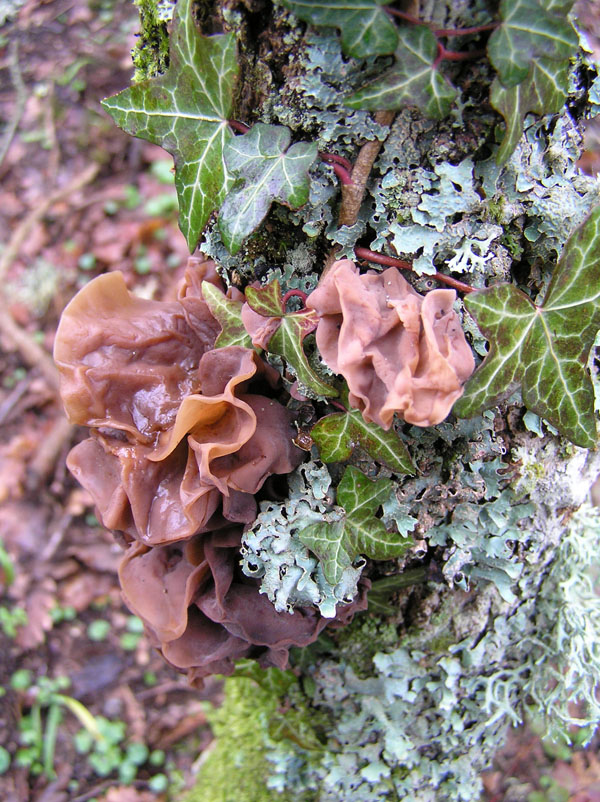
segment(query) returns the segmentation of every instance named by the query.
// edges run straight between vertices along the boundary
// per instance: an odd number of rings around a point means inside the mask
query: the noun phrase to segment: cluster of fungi
[[[278,612],[259,590],[259,581],[241,573],[239,552],[242,533],[257,518],[257,493],[269,498],[270,477],[291,473],[307,456],[295,443],[294,412],[282,404],[290,398],[282,388],[280,375],[257,350],[236,346],[214,347],[221,328],[202,295],[203,280],[225,290],[212,260],[191,258],[175,301],[149,301],[130,294],[121,272],[108,273],[89,282],[65,308],[57,333],[54,356],[61,376],[61,395],[70,421],[90,427],[90,436],[71,449],[67,466],[94,499],[102,525],[118,533],[126,549],[119,570],[125,602],[144,622],[150,638],[170,664],[186,672],[194,685],[211,673],[231,674],[237,659],[251,656],[263,666],[286,667],[290,647],[311,644],[326,625],[340,626],[367,607],[368,580],[362,580],[357,599],[339,607],[336,619],[324,619],[315,607],[299,607],[292,613]],[[319,316],[315,341],[325,363],[348,382],[350,403],[367,419],[389,429],[395,413],[408,422],[427,427],[445,419],[473,368],[473,358],[453,308],[454,290],[435,290],[423,298],[393,269],[361,275],[352,261],[335,262],[305,304]],[[271,324],[245,307],[241,316],[255,342]],[[228,297],[243,301],[243,293],[230,287]]]

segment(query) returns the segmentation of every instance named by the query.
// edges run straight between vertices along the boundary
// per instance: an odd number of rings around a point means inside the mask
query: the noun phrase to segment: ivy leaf
[[[303,349],[303,341],[306,335],[314,329],[315,313],[311,310],[304,312],[294,313],[284,316],[281,320],[281,325],[268,342],[268,351],[284,358],[294,371],[299,382],[319,395],[327,397],[334,397],[339,394],[335,388],[321,380],[311,367]]]
[[[504,117],[506,124],[506,131],[497,156],[497,163],[502,164],[507,161],[515,149],[523,133],[525,116],[531,112],[542,115],[558,112],[563,106],[567,95],[568,85],[569,61],[560,62],[547,59],[537,59],[532,62],[527,78],[516,86],[507,89],[496,76],[491,88],[490,97],[492,106]]]
[[[234,138],[227,121],[231,114],[238,69],[234,34],[203,37],[196,28],[192,12],[192,0],[179,0],[176,7],[170,44],[170,66],[165,74],[139,83],[103,101],[103,105],[119,127],[133,135],[162,146],[175,158],[175,181],[179,203],[179,224],[192,253],[211,212],[220,205],[233,182],[224,161],[223,151],[228,142]]]
[[[414,466],[406,446],[393,430],[386,431],[376,424],[365,422],[359,410],[347,411],[326,416],[317,422],[311,429],[311,436],[318,447],[321,459],[326,463],[346,461],[351,455],[355,446],[359,446],[375,460],[397,473],[406,474],[414,474]]]
[[[600,325],[600,207],[597,207],[580,228],[575,231],[566,244],[541,307],[535,306],[527,295],[512,285],[502,284],[469,295],[465,300],[466,307],[475,317],[483,333],[490,342],[490,350],[483,363],[466,385],[464,394],[454,407],[454,412],[461,417],[470,417],[494,405],[520,384],[524,403],[529,409],[547,420],[576,445],[590,448],[596,444],[593,385],[586,368],[589,352]]]
[[[275,279],[263,287],[257,288],[247,287],[245,291],[245,297],[250,307],[259,314],[265,317],[282,317],[285,313],[279,280]]]
[[[228,298],[222,291],[208,281],[202,281],[202,295],[211,313],[221,326],[222,330],[215,342],[215,347],[239,346],[252,349],[253,345],[251,339],[242,323],[241,314],[242,302]]]
[[[286,314],[279,281],[276,279],[264,287],[260,288],[247,287],[245,293],[247,302],[252,309],[266,319],[274,319],[278,326],[266,344],[261,342],[268,352],[282,356],[294,371],[299,382],[320,396],[333,397],[338,395],[337,390],[322,380],[311,367],[303,350],[303,339],[314,330],[317,319],[315,312],[308,310]]]
[[[394,53],[398,42],[398,30],[383,8],[391,0],[315,0],[282,0],[283,5],[299,18],[314,25],[335,27],[341,29],[341,42],[343,51],[346,55],[362,58],[372,55],[381,55]]]
[[[390,71],[351,95],[344,101],[346,105],[356,109],[378,110],[397,109],[407,106],[418,106],[429,118],[440,119],[447,115],[458,92],[434,66],[438,52],[437,39],[427,26],[413,26],[399,29],[399,44],[396,54],[396,62]]]
[[[323,522],[310,525],[299,532],[298,536],[301,542],[320,559],[326,580],[335,585],[340,581],[344,570],[349,567],[358,555],[363,554],[373,559],[384,560],[399,556],[407,549],[411,541],[396,534],[387,532],[381,520],[376,517],[377,510],[389,497],[394,488],[388,478],[371,481],[357,468],[349,465],[337,489],[337,502],[345,511],[344,518],[332,524]]]
[[[235,137],[225,146],[224,156],[227,169],[237,178],[221,207],[219,214],[219,227],[225,245],[232,254],[236,254],[240,249],[244,239],[254,231],[266,216],[273,201],[277,201],[295,209],[305,204],[309,200],[310,186],[308,171],[317,157],[318,149],[317,143],[296,143],[290,147],[291,133],[287,127],[257,123],[244,135]]]
[[[528,77],[533,59],[568,60],[578,46],[577,34],[571,22],[566,18],[564,10],[568,4],[551,0],[502,0],[499,11],[503,22],[492,34],[488,42],[487,51],[491,62],[497,71],[501,82],[507,88],[513,87]]]

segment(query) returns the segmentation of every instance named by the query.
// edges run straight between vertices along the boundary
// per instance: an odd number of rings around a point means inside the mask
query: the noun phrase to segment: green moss
[[[398,638],[397,627],[392,623],[387,623],[371,616],[357,616],[353,623],[336,633],[336,637],[340,658],[348,662],[358,676],[366,677],[372,675],[373,669],[373,658],[376,653],[393,647],[397,644]]]
[[[503,196],[499,195],[489,201],[487,205],[489,216],[495,222],[501,225],[503,224],[505,215],[505,201]]]
[[[514,231],[506,230],[501,240],[502,244],[504,245],[514,259],[519,260],[523,253],[523,247],[521,244],[520,235],[517,235]]]
[[[201,768],[198,782],[182,802],[290,802],[290,797],[268,788],[266,784],[271,771],[270,766],[265,757],[269,720],[277,712],[278,698],[257,685],[253,680],[235,677],[225,681],[225,701],[221,707],[206,713],[217,740],[216,744]]]
[[[133,81],[138,82],[163,73],[167,70],[169,62],[169,39],[167,22],[161,19],[158,0],[134,0],[140,14],[141,29],[136,43],[132,52],[132,58],[135,69]]]

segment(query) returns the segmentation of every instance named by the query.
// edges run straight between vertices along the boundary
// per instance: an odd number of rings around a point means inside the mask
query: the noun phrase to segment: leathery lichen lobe
[[[379,273],[371,270],[362,275],[349,259],[335,262],[307,301],[307,307],[316,311],[320,318],[316,333],[317,346],[329,369],[343,375],[349,385],[349,405],[360,410],[365,420],[390,429],[395,412],[408,422],[421,427],[433,426],[444,420],[463,391],[462,386],[474,369],[474,359],[453,306],[456,296],[454,290],[434,290],[423,296],[419,295],[400,274],[395,267]]]

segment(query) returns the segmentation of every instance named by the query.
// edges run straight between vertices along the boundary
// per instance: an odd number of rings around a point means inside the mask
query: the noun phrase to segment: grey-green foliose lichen
[[[363,614],[345,632],[328,634],[293,658],[300,681],[287,691],[258,696],[253,710],[245,709],[233,679],[227,685],[229,728],[242,740],[244,715],[261,745],[244,770],[255,760],[264,783],[247,802],[260,802],[277,789],[320,802],[366,802],[384,800],[476,802],[480,794],[479,772],[488,763],[508,725],[522,719],[531,704],[553,729],[568,738],[569,700],[580,700],[583,723],[600,721],[594,690],[599,670],[600,615],[590,582],[600,541],[600,518],[590,509],[575,514],[600,468],[600,457],[570,445],[523,406],[517,394],[499,408],[471,420],[450,419],[427,430],[396,423],[419,469],[415,477],[394,478],[396,506],[388,511],[402,533],[414,536],[420,550],[385,568],[386,577],[420,561],[437,580],[392,594],[379,612]],[[440,122],[427,121],[416,108],[401,110],[389,130],[375,124],[370,114],[345,109],[342,97],[386,60],[361,62],[345,58],[334,30],[297,27],[284,82],[274,82],[260,115],[264,122],[289,125],[297,140],[318,141],[320,147],[353,159],[362,140],[387,138],[371,175],[357,224],[345,230],[336,226],[339,198],[331,166],[315,164],[309,204],[296,212],[276,207],[235,258],[227,254],[215,226],[208,230],[203,248],[235,283],[279,277],[286,288],[313,289],[332,243],[341,244],[340,254],[351,254],[356,242],[412,260],[420,277],[411,279],[421,291],[434,287],[430,274],[439,268],[456,274],[476,288],[500,281],[514,281],[535,300],[544,292],[566,239],[600,198],[600,183],[576,170],[582,134],[568,111],[545,118],[528,117],[523,138],[506,166],[496,164],[498,116],[482,102],[477,80],[490,82],[485,66],[461,87],[460,101],[452,115]],[[299,509],[302,493],[300,488],[279,505],[267,503],[247,536],[246,568],[264,571],[266,593],[282,607],[306,602],[303,589],[318,603],[332,603],[337,590],[321,585],[317,566],[293,540],[295,520],[284,526],[286,512]],[[443,3],[424,0],[419,12],[439,28],[489,21],[487,3],[471,0]],[[238,774],[227,775],[236,750],[225,739],[218,776],[206,764],[203,794],[216,782],[242,782]],[[486,355],[486,342],[466,313],[463,322],[478,357]],[[571,99],[586,105],[575,64]],[[308,510],[319,512],[318,489],[304,492]],[[278,553],[272,533],[280,527],[287,539]],[[370,475],[390,475],[371,462]],[[590,103],[595,104],[598,85],[593,82]],[[223,722],[220,737],[229,738]]]

